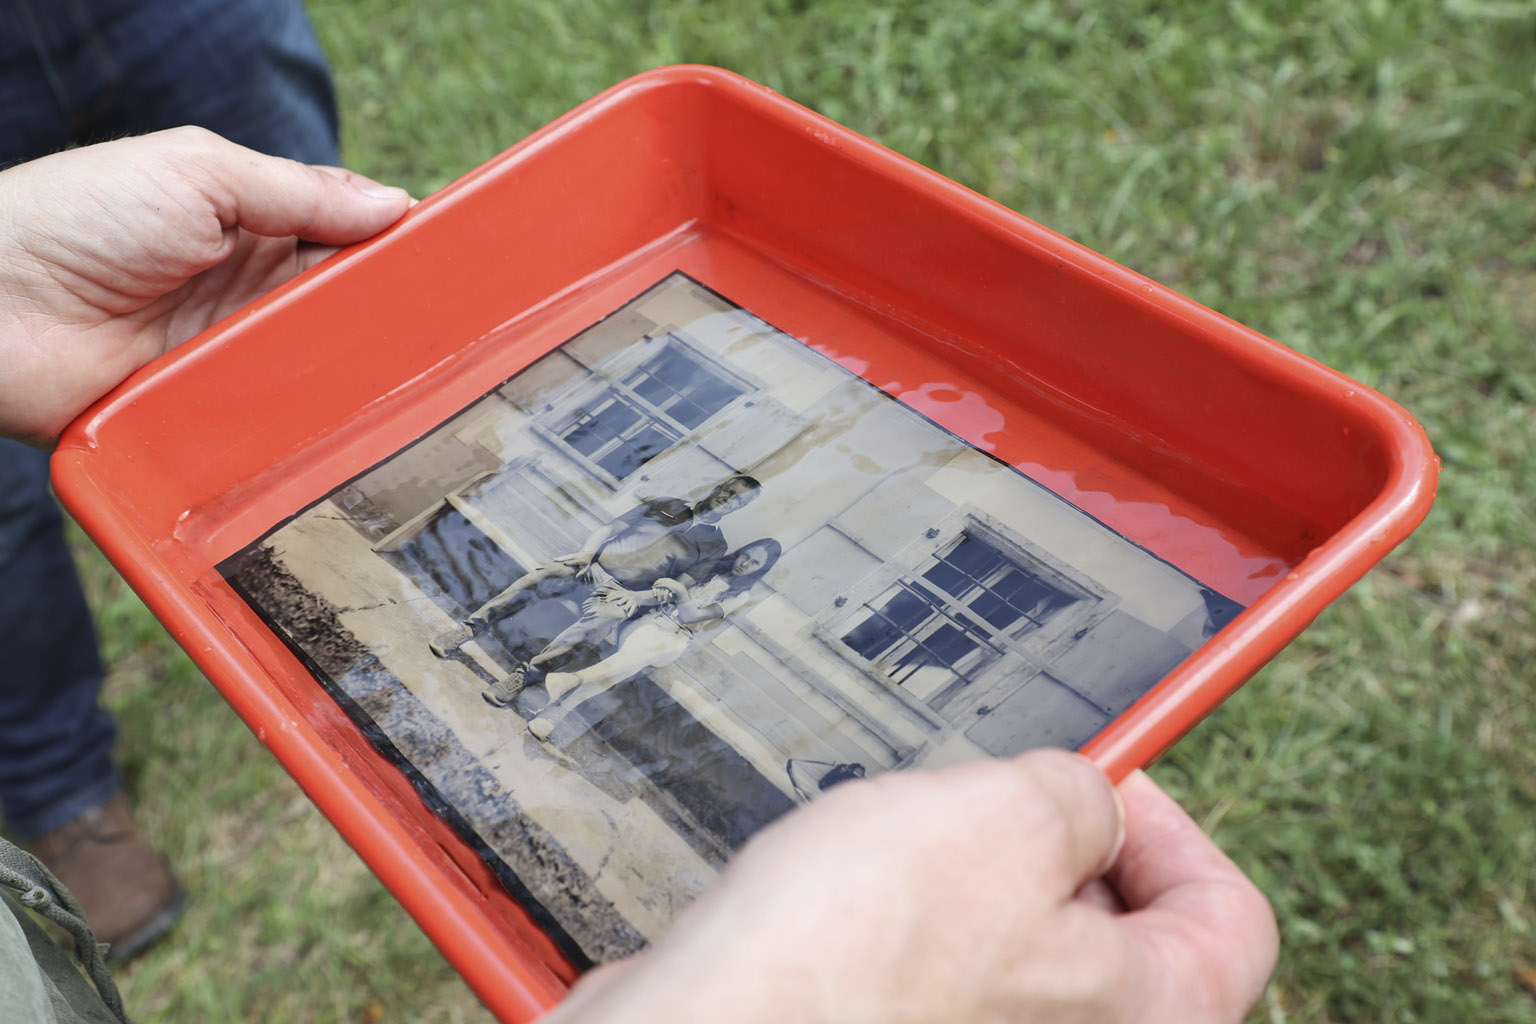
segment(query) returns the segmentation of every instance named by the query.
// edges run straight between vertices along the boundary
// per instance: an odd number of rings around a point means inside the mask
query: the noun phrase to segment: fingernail
[[[383,185],[371,182],[365,183],[358,182],[354,186],[358,192],[372,199],[397,201],[410,198],[408,192],[402,188]]]

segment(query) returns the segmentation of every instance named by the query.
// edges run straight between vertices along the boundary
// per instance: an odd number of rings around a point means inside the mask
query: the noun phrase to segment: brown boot
[[[185,897],[167,866],[133,824],[124,796],[119,794],[105,804],[92,808],[60,827],[36,837],[28,844],[33,852],[77,898],[98,941],[110,944],[109,963],[135,956],[163,935],[180,915]]]

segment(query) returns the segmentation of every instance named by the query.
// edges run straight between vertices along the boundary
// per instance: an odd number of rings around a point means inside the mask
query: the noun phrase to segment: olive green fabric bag
[[[131,1024],[104,962],[104,947],[97,943],[76,900],[35,857],[1,838],[0,841],[0,955],[0,1004],[9,1019],[47,1024]],[[35,914],[63,928],[75,942],[72,959],[33,918]]]

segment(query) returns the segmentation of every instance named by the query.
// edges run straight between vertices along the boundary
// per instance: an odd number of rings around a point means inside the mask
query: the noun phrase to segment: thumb
[[[1044,881],[1057,890],[1052,894],[1063,899],[1071,897],[1085,884],[1103,875],[1115,862],[1126,837],[1126,812],[1116,789],[1100,769],[1084,756],[1057,749],[1038,749],[997,765],[1008,767],[1034,799],[1036,812],[1022,816],[1016,827],[1037,830],[1034,844],[1054,869]]]
[[[179,128],[131,140],[148,146],[212,206],[224,228],[240,227],[259,235],[275,237],[293,236],[323,245],[344,245],[367,238],[399,219],[413,202],[404,189],[386,186],[341,168],[312,166],[255,152],[198,128]]]

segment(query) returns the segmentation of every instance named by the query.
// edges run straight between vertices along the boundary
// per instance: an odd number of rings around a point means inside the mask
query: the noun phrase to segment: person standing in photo
[[[440,658],[451,657],[461,645],[483,635],[534,596],[571,600],[579,618],[561,654],[570,653],[580,640],[580,624],[587,621],[584,606],[599,588],[606,588],[607,600],[622,605],[625,618],[638,607],[638,598],[664,577],[692,583],[698,567],[712,565],[728,548],[717,522],[755,499],[762,488],[758,480],[739,473],[716,484],[703,498],[692,504],[676,497],[649,498],[592,532],[580,550],[559,557],[523,575],[468,616],[464,622],[434,639],[429,647]],[[487,702],[499,707],[507,707],[522,685],[522,672],[516,669],[484,691]],[[540,651],[546,662],[554,660],[547,647]]]
[[[699,637],[751,602],[752,587],[776,564],[782,548],[774,539],[761,539],[744,545],[721,558],[690,587],[672,579],[659,579],[651,592],[640,599],[647,613],[624,621],[607,620],[610,631],[618,634],[614,652],[590,665],[545,673],[539,656],[531,660],[523,675],[524,686],[543,686],[550,701],[529,724],[530,733],[540,740],[549,740],[582,704],[639,673],[672,664],[698,642]]]

